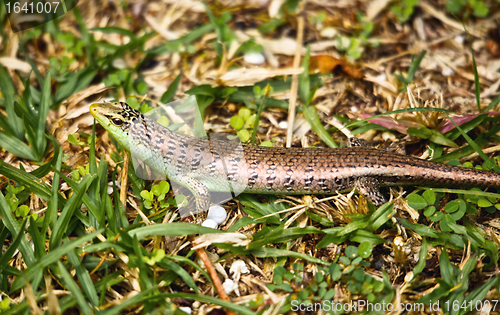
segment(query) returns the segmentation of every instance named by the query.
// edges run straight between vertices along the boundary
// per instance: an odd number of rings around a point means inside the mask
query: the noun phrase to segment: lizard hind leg
[[[380,186],[379,182],[376,178],[370,177],[360,177],[356,183],[356,187],[359,193],[363,195],[366,199],[370,201],[376,206],[380,206],[386,202],[385,198],[380,191]]]
[[[348,147],[369,147],[365,140],[354,137],[352,137],[348,139]]]

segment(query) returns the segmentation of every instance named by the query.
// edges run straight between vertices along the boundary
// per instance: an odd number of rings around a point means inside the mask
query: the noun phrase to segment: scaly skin
[[[340,149],[324,148],[295,148],[240,146],[224,141],[201,139],[178,134],[156,123],[124,103],[95,103],[90,106],[90,112],[101,125],[124,147],[158,173],[165,175],[171,180],[189,189],[196,198],[196,212],[208,209],[210,202],[210,191],[227,191],[272,194],[330,194],[355,188],[376,205],[384,204],[385,200],[378,190],[379,186],[412,185],[465,186],[472,187],[500,187],[500,173],[453,166],[401,155],[382,150],[360,146]]]

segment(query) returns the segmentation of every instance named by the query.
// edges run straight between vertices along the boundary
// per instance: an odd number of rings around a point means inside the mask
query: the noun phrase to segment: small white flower
[[[230,274],[234,274],[233,275],[232,277],[235,282],[238,282],[241,276],[241,274],[245,274],[250,272],[247,266],[243,260],[237,260],[235,261],[234,261],[230,268]]]
[[[230,279],[226,279],[222,285],[226,293],[228,294],[236,290],[238,286],[237,285],[234,281]]]

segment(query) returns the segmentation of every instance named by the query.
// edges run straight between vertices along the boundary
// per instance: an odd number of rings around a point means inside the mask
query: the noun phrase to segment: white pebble
[[[450,76],[454,75],[454,73],[453,69],[452,69],[449,67],[445,67],[442,71],[442,75],[445,76]]]
[[[206,220],[201,224],[202,226],[211,228],[215,229],[217,226],[217,222],[215,222],[215,221],[211,219],[208,219]]]
[[[339,48],[346,48],[350,47],[351,43],[351,39],[345,36],[339,36],[341,37],[336,37],[338,38],[336,44],[338,49]]]
[[[287,129],[288,125],[287,121],[281,121],[279,124],[279,128],[283,129]]]
[[[245,62],[252,64],[258,65],[263,63],[265,62],[265,58],[263,54],[262,53],[252,52],[250,53],[246,53],[243,58]]]
[[[122,58],[117,58],[112,61],[113,68],[114,67],[118,69],[123,69],[127,68],[127,66],[126,61]]]
[[[192,312],[191,308],[186,306],[183,306],[179,307],[179,309],[188,314],[191,314]]]
[[[460,36],[456,36],[454,39],[457,44],[463,44],[465,40],[465,37],[463,36],[458,35]]]
[[[111,180],[108,184],[107,190],[107,194],[109,195],[113,193],[113,183]],[[115,184],[118,190],[121,187],[120,182],[116,181],[115,180]]]
[[[214,221],[218,224],[221,224],[226,218],[227,214],[224,208],[220,206],[216,205],[218,206],[212,206],[210,207],[208,212],[207,219],[210,219]]]
[[[336,29],[332,27],[324,27],[320,32],[321,37],[326,38],[334,38],[338,33]]]

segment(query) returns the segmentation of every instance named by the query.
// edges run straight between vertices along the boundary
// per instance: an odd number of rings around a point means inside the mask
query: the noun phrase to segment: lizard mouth
[[[89,106],[89,112],[95,117],[98,112],[98,109],[99,103],[94,103]]]
[[[92,116],[99,121],[104,121],[104,119],[106,116],[105,114],[106,110],[101,106],[104,104],[100,103],[94,103],[89,106],[89,111]]]

